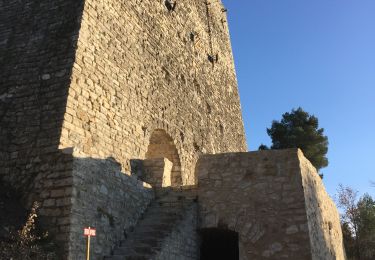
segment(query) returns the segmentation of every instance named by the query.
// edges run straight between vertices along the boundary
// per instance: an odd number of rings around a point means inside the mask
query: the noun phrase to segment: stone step
[[[185,210],[181,209],[179,210],[158,209],[152,209],[146,212],[146,213],[141,220],[143,220],[153,218],[155,217],[155,215],[162,217],[169,218],[167,217],[177,216],[181,216],[183,211]]]
[[[107,260],[147,260],[151,259],[150,256],[145,256],[129,255],[113,255],[111,256],[105,256],[104,259]]]
[[[170,221],[174,221],[178,220],[185,215],[183,213],[185,210],[185,208],[178,210],[163,210],[155,209],[147,211],[147,212],[143,217],[143,218],[139,220],[138,224],[141,224],[146,223],[151,221],[156,224],[161,223],[167,223]]]
[[[164,236],[169,233],[169,231],[173,228],[165,229],[154,229],[144,228],[140,228],[136,233],[132,234],[132,237],[135,238],[143,238],[141,237],[148,238],[159,238]]]
[[[125,247],[128,245],[136,243],[136,244],[143,245],[149,245],[153,247],[157,247],[162,243],[163,239],[161,238],[157,238],[153,237],[149,238],[139,237],[135,237],[130,239],[120,241],[120,247]]]
[[[167,195],[165,195],[156,197],[156,200],[160,202],[171,202],[188,201],[188,200],[193,201],[197,201],[197,197],[196,195],[174,194],[173,195],[169,194]]]
[[[159,215],[164,216],[167,218],[173,216],[181,215],[184,210],[183,208],[178,210],[174,209],[175,210],[169,209],[158,209],[154,208],[156,209],[150,209],[144,214],[142,219],[140,221],[151,218],[155,215]]]
[[[170,221],[172,222],[177,220],[180,219],[183,215],[182,213],[178,212],[150,212],[147,216],[139,221],[138,224],[141,224],[146,223],[151,221],[156,224],[161,223],[167,223]]]
[[[174,204],[169,204],[165,203],[167,204],[162,204],[150,205],[147,209],[145,213],[145,214],[149,212],[154,210],[165,211],[172,211],[170,212],[176,211],[180,211],[184,209],[184,204],[180,203],[178,204],[172,203]],[[186,205],[190,204],[191,203],[186,203]]]
[[[137,246],[132,245],[134,246],[123,247],[119,247],[114,250],[114,255],[124,255],[128,254],[147,255],[151,255],[155,253],[159,248],[158,247],[154,248],[148,245],[135,245]]]
[[[149,223],[147,224],[143,223],[142,227],[139,228],[141,228],[151,230],[166,230],[170,228],[171,228],[171,227],[170,223],[166,224],[168,223]],[[139,229],[137,230],[141,230],[143,229]]]
[[[173,198],[173,197],[190,198],[194,198],[198,195],[197,194],[196,192],[185,191],[181,192],[176,192],[172,191],[174,192],[159,192],[161,193],[156,192],[156,199],[158,199],[168,197]]]
[[[152,202],[139,220],[136,226],[132,230],[127,233],[126,239],[120,241],[119,245],[113,251],[113,256],[107,256],[103,259],[114,260],[124,259],[131,260],[137,260],[152,259],[161,249],[164,240],[166,239],[178,222],[182,220],[185,214],[184,213],[196,200],[195,194],[189,190],[177,190],[174,188],[164,189],[164,188],[157,192],[159,196]]]

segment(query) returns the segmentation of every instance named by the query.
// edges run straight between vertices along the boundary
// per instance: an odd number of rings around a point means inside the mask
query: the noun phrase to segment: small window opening
[[[173,12],[174,11],[176,6],[176,2],[173,2],[169,0],[165,0],[165,5],[167,8],[169,12]]]

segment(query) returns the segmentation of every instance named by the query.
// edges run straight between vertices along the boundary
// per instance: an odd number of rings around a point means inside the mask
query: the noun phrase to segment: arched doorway
[[[204,228],[200,230],[201,243],[200,250],[200,260],[211,260],[213,259],[218,260],[239,260],[239,238],[238,233],[227,229],[213,228]]]
[[[171,175],[171,186],[178,186],[182,185],[181,166],[180,158],[176,147],[172,139],[165,131],[161,129],[157,129],[151,134],[150,141],[146,155],[146,159],[161,158],[166,158],[173,163]]]

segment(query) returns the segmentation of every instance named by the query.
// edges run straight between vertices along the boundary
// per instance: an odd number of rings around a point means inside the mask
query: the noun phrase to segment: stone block
[[[50,196],[53,198],[64,197],[65,195],[65,191],[64,189],[60,189],[58,190],[53,190],[50,192]]]

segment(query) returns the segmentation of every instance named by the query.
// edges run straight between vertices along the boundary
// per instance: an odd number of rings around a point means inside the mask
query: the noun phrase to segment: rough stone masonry
[[[239,259],[302,259],[344,259],[341,230],[338,224],[338,214],[316,173],[299,152],[277,152],[246,154],[246,144],[225,8],[219,0],[107,0],[57,0],[53,1],[9,0],[0,4],[0,179],[21,192],[26,207],[39,200],[42,204],[40,212],[44,225],[61,247],[64,259],[82,259],[84,255],[84,239],[81,234],[84,226],[96,226],[98,232],[92,257],[98,259],[111,254],[128,233],[133,231],[157,196],[153,188],[159,186],[186,187],[194,184],[200,210],[187,212],[182,225],[173,226],[157,254],[164,259],[198,259],[200,242],[197,230],[205,228],[224,228],[239,233]],[[232,208],[234,213],[245,212],[240,226],[233,226],[230,218],[216,219],[221,215],[226,216]],[[256,206],[263,202],[271,204],[267,210],[258,212]],[[279,221],[274,214],[283,211],[283,221]],[[220,200],[221,196],[211,196],[217,192],[229,196]],[[293,164],[293,173],[285,174],[291,166],[285,162]],[[251,231],[251,226],[259,228],[255,236]],[[270,222],[259,224],[257,217]],[[298,160],[307,167],[297,167]],[[262,164],[266,157],[270,164]],[[238,194],[245,186],[246,192]]]

